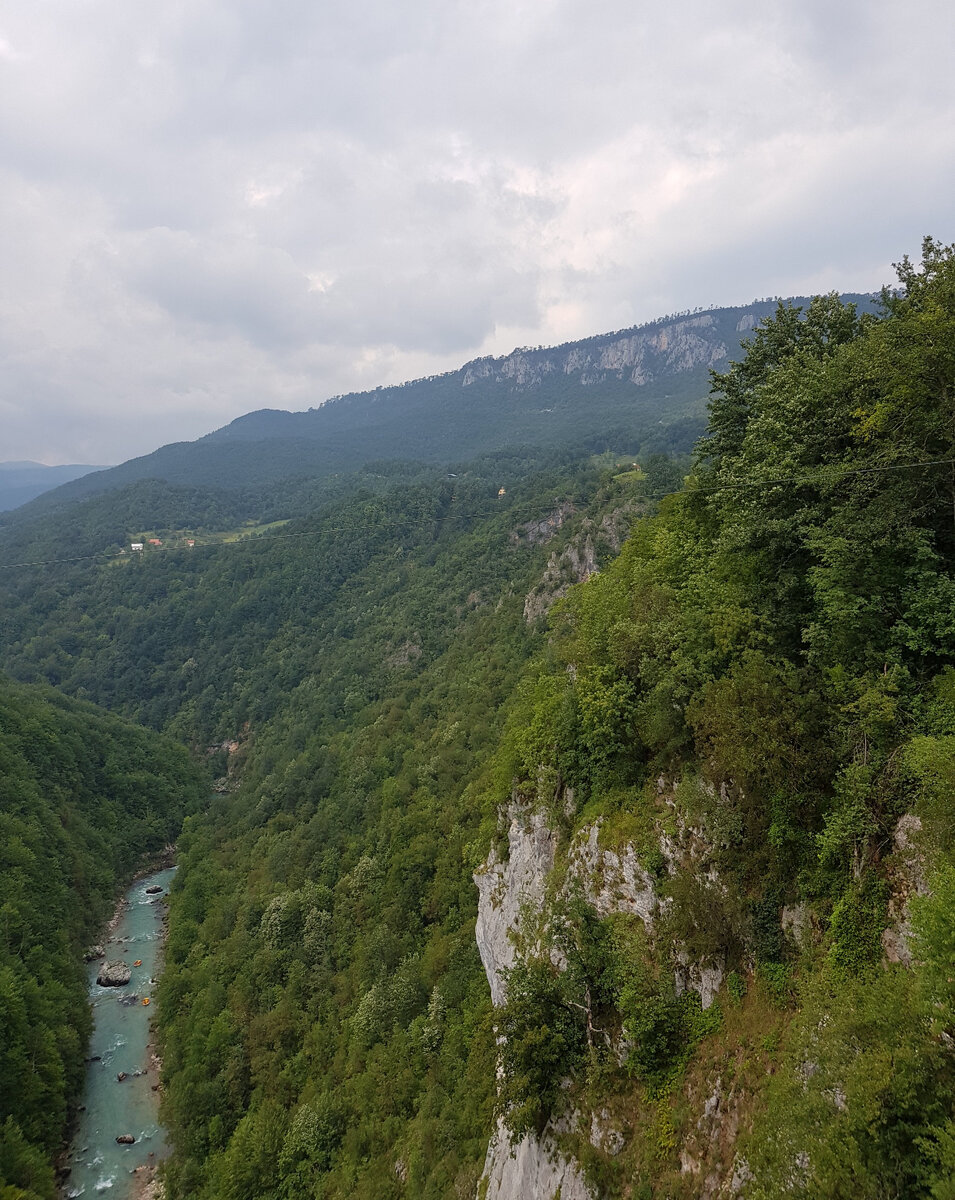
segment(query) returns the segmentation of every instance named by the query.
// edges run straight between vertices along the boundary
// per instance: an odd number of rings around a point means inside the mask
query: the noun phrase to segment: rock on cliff
[[[559,598],[565,595],[572,585],[584,581],[598,572],[598,565],[592,538],[585,532],[573,540],[560,552],[552,552],[541,579],[534,589],[525,597],[524,616],[528,624],[532,624],[547,612]]]
[[[508,809],[508,858],[502,863],[493,847],[484,866],[474,877],[479,893],[476,939],[495,1007],[506,1000],[506,971],[515,964],[520,947],[537,940],[536,918],[542,913],[547,881],[554,864],[556,838],[543,813],[534,811],[515,800]],[[557,1193],[564,1200],[595,1200],[576,1162],[562,1154],[548,1129],[540,1137],[531,1133],[515,1144],[501,1122],[490,1142],[478,1195],[488,1200],[548,1200]]]
[[[911,896],[926,895],[929,889],[926,879],[926,859],[921,844],[922,823],[919,817],[909,813],[901,817],[894,831],[888,875],[891,889],[888,911],[889,922],[881,937],[886,961],[910,967],[913,961],[911,947],[912,928],[909,910]]]
[[[516,798],[502,815],[507,822],[508,855],[504,860],[493,847],[484,865],[474,876],[479,893],[476,939],[495,1007],[506,1003],[507,973],[521,956],[539,951],[546,935],[548,887],[556,861],[557,837],[545,813]],[[654,879],[642,864],[635,847],[627,843],[609,849],[600,845],[600,820],[579,829],[566,851],[566,869],[557,895],[581,894],[601,917],[623,912],[640,918],[651,936],[669,901],[659,893]],[[594,1194],[575,1159],[562,1152],[554,1135],[561,1131],[551,1123],[540,1136],[531,1134],[515,1143],[500,1122],[489,1144],[479,1195],[487,1200],[549,1200],[558,1193],[562,1200],[594,1200]],[[675,833],[660,836],[659,847],[670,874],[690,869],[706,887],[718,890],[721,886],[708,864],[700,832],[673,821]],[[721,964],[694,962],[678,945],[674,964],[677,990],[697,990],[706,1009],[722,984],[723,972]],[[606,1153],[618,1153],[624,1138],[616,1133],[612,1151],[592,1137],[591,1142]],[[665,802],[666,780],[657,785]]]
[[[499,1007],[505,1000],[505,971],[513,966],[517,957],[517,945],[523,934],[524,915],[541,911],[548,876],[554,864],[555,836],[542,812],[533,812],[516,802],[509,807],[508,858],[502,863],[493,847],[484,866],[474,877],[479,893],[478,914],[475,933],[480,956],[486,972],[494,1005]]]
[[[713,367],[726,360],[728,348],[719,331],[715,314],[709,312],[656,322],[645,327],[608,334],[553,348],[519,348],[505,356],[480,358],[465,365],[462,383],[465,387],[486,380],[522,388],[538,386],[547,378],[557,376],[577,376],[583,386],[599,383],[609,378],[627,378],[635,385],[646,384],[659,375],[678,373],[698,367]]]
[[[557,1149],[548,1130],[540,1137],[530,1134],[514,1145],[504,1125],[500,1122],[489,1146],[482,1182],[484,1200],[549,1200],[556,1195],[562,1200],[594,1200],[594,1193],[574,1160],[566,1157]]]

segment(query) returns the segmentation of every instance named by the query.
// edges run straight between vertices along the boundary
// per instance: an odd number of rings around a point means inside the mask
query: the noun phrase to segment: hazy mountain
[[[50,466],[30,461],[0,462],[0,512],[17,508],[45,492],[95,471],[104,470],[101,466],[78,464]]]

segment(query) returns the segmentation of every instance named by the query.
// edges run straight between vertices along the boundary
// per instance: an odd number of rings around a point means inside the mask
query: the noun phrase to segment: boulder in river
[[[110,986],[115,987],[124,986],[130,982],[131,976],[131,970],[127,964],[121,962],[107,962],[100,971],[97,977],[97,983],[101,986]]]
[[[127,1077],[127,1073],[123,1072],[119,1072],[117,1075],[117,1082],[123,1082]]]
[[[116,1137],[115,1141],[119,1144],[129,1145],[135,1143],[135,1137],[130,1134],[124,1134]]]
[[[88,962],[105,957],[105,951],[102,945],[96,944],[89,947],[85,953],[83,961]]]
[[[153,885],[145,889],[146,894],[151,895],[157,894],[162,892],[163,890],[162,886],[158,885]]]

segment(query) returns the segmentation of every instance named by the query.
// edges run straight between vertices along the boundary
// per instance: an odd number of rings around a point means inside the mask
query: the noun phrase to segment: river
[[[121,960],[131,968],[132,978],[126,987],[100,987],[95,980],[104,960],[90,963],[89,990],[94,1019],[86,1081],[78,1125],[65,1165],[71,1169],[63,1190],[66,1197],[103,1195],[111,1200],[130,1200],[139,1194],[168,1147],[158,1119],[158,1068],[152,1053],[149,1025],[155,1010],[155,984],[161,964],[164,906],[163,899],[175,870],[171,867],[138,880],[128,889],[120,918],[102,944],[109,962]],[[136,1140],[130,1145],[116,1143],[117,1136],[132,1135]],[[162,893],[147,894],[147,887],[162,887]],[[119,1083],[120,1072],[128,1076]],[[150,997],[149,1007],[141,1002]]]

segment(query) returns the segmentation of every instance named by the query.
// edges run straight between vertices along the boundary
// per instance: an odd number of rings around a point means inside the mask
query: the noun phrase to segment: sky
[[[941,0],[762,0],[531,0],[7,0],[0,8],[0,460],[110,464],[210,431],[255,408],[307,409],[333,395],[453,369],[471,358],[618,329],[688,308],[837,289],[867,291],[893,280],[892,261],[918,254],[924,233],[955,242],[955,6]]]

